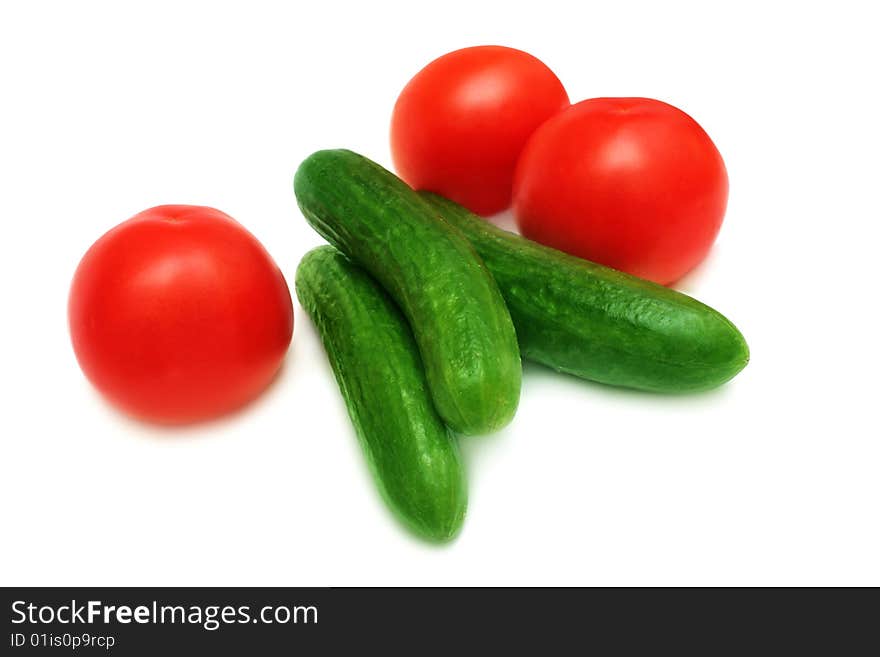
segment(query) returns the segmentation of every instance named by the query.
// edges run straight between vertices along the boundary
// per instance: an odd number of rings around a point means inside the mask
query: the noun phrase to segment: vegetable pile
[[[293,182],[298,205],[309,224],[330,243],[306,254],[296,272],[297,297],[317,328],[382,497],[407,527],[428,540],[448,541],[460,531],[467,507],[467,487],[457,441],[462,436],[493,432],[512,422],[520,399],[523,357],[587,380],[659,393],[681,393],[711,389],[733,378],[749,362],[749,348],[737,328],[719,312],[667,286],[703,260],[721,227],[728,195],[727,172],[717,148],[694,119],[670,105],[646,98],[591,99],[571,105],[562,83],[543,62],[522,51],[492,45],[451,52],[426,66],[405,87],[394,108],[391,125],[391,152],[400,177],[351,150],[319,150],[300,164]],[[167,425],[202,421],[233,411],[263,392],[278,372],[293,335],[293,306],[285,279],[266,249],[241,225],[213,207],[170,205],[148,209],[110,230],[89,248],[74,274],[67,308],[71,338],[81,370],[110,402],[132,416]],[[479,217],[512,208],[523,236],[501,230]]]
[[[727,202],[727,172],[715,146],[694,119],[664,102],[641,98],[587,100],[571,106],[560,80],[541,61],[521,51],[492,45],[454,51],[430,63],[409,82],[396,102],[391,123],[392,154],[401,179],[365,157],[346,150],[318,151],[301,163],[293,184],[302,215],[330,244],[306,254],[296,274],[296,294],[318,328],[358,436],[386,502],[407,526],[429,540],[448,540],[458,532],[465,516],[466,490],[456,444],[457,436],[495,431],[512,420],[521,390],[521,356],[579,377],[618,386],[663,393],[702,391],[725,383],[746,366],[750,353],[741,332],[719,312],[663,285],[675,281],[704,258],[720,228]],[[523,237],[500,229],[480,218],[512,206]]]

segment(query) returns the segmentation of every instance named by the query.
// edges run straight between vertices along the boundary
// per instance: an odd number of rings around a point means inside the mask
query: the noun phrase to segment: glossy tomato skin
[[[86,253],[76,270],[69,295],[68,316],[73,347],[82,370],[102,394],[123,411],[143,419],[163,423],[185,423],[211,418],[235,409],[260,393],[276,374],[289,345],[294,327],[291,297],[283,275],[264,248],[245,228],[217,209],[196,206],[166,205],[143,211],[104,234]]]
[[[522,51],[500,46],[477,46],[451,52],[430,63],[405,86],[394,107],[391,124],[391,145],[394,164],[400,176],[414,188],[439,193],[485,217],[509,208],[513,175],[517,159],[528,138],[540,124],[569,105],[567,93],[558,78],[538,59]]]
[[[528,238],[581,257],[663,284],[674,282],[705,258],[719,231],[727,206],[728,178],[722,157],[705,131],[687,113],[660,101],[641,98],[600,98],[579,102],[542,125],[529,141],[522,154],[515,175],[513,206],[519,229]]]

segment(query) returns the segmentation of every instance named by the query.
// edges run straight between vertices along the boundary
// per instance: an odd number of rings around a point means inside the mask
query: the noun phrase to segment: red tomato
[[[108,231],[86,252],[75,273],[69,297],[69,324],[75,354],[86,376],[114,404],[132,415],[159,422],[178,423],[206,419],[234,409],[260,393],[277,373],[293,334],[292,302],[284,277],[262,245],[243,227],[218,209],[170,204],[146,210]]]
[[[401,177],[414,188],[439,193],[484,216],[509,208],[513,174],[517,159],[528,138],[539,125],[568,105],[568,97],[561,83],[549,68],[536,58],[522,51],[500,46],[478,46],[451,52],[430,63],[407,84],[395,104],[391,125],[391,145],[394,164]]]
[[[515,174],[513,205],[519,228],[526,237],[567,252],[665,285],[675,281],[705,258],[722,224],[728,197],[728,179],[723,160],[710,138],[690,116],[665,102],[641,98],[601,98],[580,102],[545,123],[534,133],[522,154]]]

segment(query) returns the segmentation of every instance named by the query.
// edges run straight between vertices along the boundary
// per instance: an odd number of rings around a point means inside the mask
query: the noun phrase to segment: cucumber
[[[421,193],[444,220],[458,228],[473,245],[493,275],[505,299],[515,325],[523,357],[576,376],[608,384],[657,392],[687,392],[713,388],[731,379],[749,363],[749,349],[740,331],[720,313],[682,293],[541,245],[490,224],[454,202],[434,194]]]
[[[368,274],[333,247],[323,245],[305,255],[296,271],[295,288],[300,302],[317,327],[358,437],[382,496],[403,522],[421,536],[437,541],[449,540],[459,531],[464,518],[467,496],[465,479],[456,443],[434,408],[427,386],[418,350],[407,322],[394,304]]]
[[[464,434],[486,433],[506,425],[512,418],[518,405],[521,383],[521,361],[514,328],[506,306],[494,280],[470,244],[459,232],[438,218],[430,205],[396,176],[365,157],[347,150],[327,150],[314,153],[299,166],[293,183],[300,210],[318,233],[368,271],[390,294],[409,321],[425,367],[427,379],[436,408],[450,428]]]

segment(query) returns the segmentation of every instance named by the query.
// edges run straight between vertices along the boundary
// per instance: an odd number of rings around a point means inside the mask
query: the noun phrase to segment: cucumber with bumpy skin
[[[476,249],[499,285],[515,325],[523,357],[576,376],[608,384],[659,392],[686,392],[713,388],[733,378],[749,361],[749,349],[739,330],[720,313],[682,293],[541,245],[490,224],[454,202],[434,194],[421,193],[443,219],[460,230]]]
[[[418,194],[390,172],[366,158],[347,150],[327,150],[314,153],[299,166],[293,182],[298,204],[309,223],[331,243],[364,268],[388,291],[409,321],[425,367],[427,379],[438,413],[454,431],[467,434],[490,432],[507,424],[512,418],[518,404],[521,382],[521,361],[513,324],[497,285],[469,242],[456,230],[436,217],[436,212]]]
[[[382,289],[360,268],[333,247],[325,246],[313,250],[304,257],[297,270],[295,284],[297,297],[317,327],[359,439],[384,499],[406,525],[422,536],[438,541],[451,539],[460,529],[466,509],[466,484],[455,439],[449,433],[432,404],[417,347],[404,317]]]

